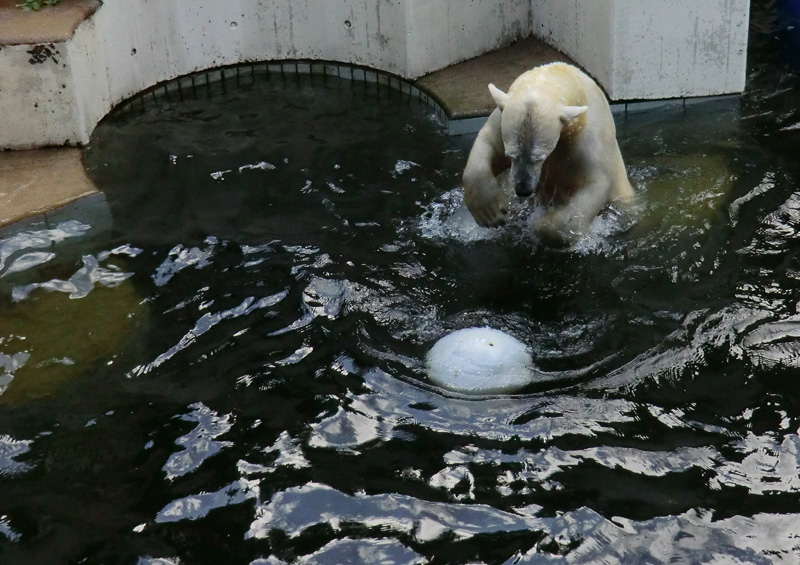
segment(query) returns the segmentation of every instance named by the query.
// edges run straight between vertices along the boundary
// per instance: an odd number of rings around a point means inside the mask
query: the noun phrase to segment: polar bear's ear
[[[587,106],[565,106],[561,108],[561,113],[560,117],[562,124],[566,125],[569,122],[576,117],[584,113],[588,108]]]
[[[491,94],[494,99],[497,106],[501,111],[503,110],[509,97],[508,95],[490,83],[488,87]]]

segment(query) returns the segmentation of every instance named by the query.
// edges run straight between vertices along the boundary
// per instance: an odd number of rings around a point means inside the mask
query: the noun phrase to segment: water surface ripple
[[[634,217],[607,211],[574,250],[546,249],[530,235],[531,206],[517,202],[504,229],[479,229],[464,210],[460,178],[471,139],[447,139],[427,108],[385,88],[323,77],[258,77],[235,86],[215,84],[177,100],[151,100],[101,122],[86,153],[87,167],[106,194],[111,222],[87,217],[31,226],[0,239],[0,552],[2,562],[176,563],[796,563],[800,557],[800,410],[796,383],[800,359],[800,170],[795,153],[800,139],[800,62],[787,47],[797,36],[767,3],[754,3],[747,93],[741,97],[618,116],[618,137],[640,200]],[[450,331],[473,326],[495,326],[526,343],[545,379],[516,394],[475,398],[449,393],[430,384],[422,368],[426,350]]]

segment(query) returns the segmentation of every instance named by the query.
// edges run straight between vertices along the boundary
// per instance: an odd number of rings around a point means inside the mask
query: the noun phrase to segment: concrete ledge
[[[91,16],[102,3],[98,0],[63,0],[57,5],[49,7],[43,12],[25,11],[20,9],[16,6],[21,0],[0,0],[0,46],[7,45],[36,45],[60,43],[71,39],[79,24]]]
[[[492,101],[484,84],[491,79],[504,88],[529,65],[547,62],[551,55],[560,60],[564,56],[536,46],[536,40],[529,39],[500,51],[445,70],[415,82],[405,81],[397,76],[366,68],[332,62],[308,61],[290,61],[247,64],[198,72],[154,86],[123,103],[117,110],[122,113],[140,111],[149,104],[200,97],[206,86],[216,81],[227,81],[232,89],[249,84],[259,75],[292,76],[298,74],[308,74],[382,85],[429,105],[451,135],[473,134],[480,129],[493,109]],[[75,148],[51,148],[37,150],[0,152],[0,236],[23,228],[32,222],[50,224],[79,213],[84,214],[87,207],[94,210],[92,223],[96,223],[96,217],[109,214],[103,197],[86,173],[82,161],[82,150]],[[612,104],[612,111],[621,117],[628,114],[672,107],[680,107],[720,98],[707,97]],[[532,53],[534,62],[522,56],[513,63],[498,67],[497,57],[507,60],[503,53]],[[441,102],[453,90],[461,92],[449,108],[462,113],[451,115]],[[102,200],[100,208],[94,202]]]
[[[449,119],[455,121],[488,116],[495,107],[487,88],[489,82],[506,91],[516,77],[535,66],[558,61],[573,63],[569,58],[535,38],[526,38],[508,46],[430,74],[423,77],[416,81],[417,86],[429,92],[440,103]]]
[[[84,169],[81,150],[76,148],[55,148],[15,152],[0,152],[0,227],[6,226],[27,218],[34,217],[66,205],[99,192]]]

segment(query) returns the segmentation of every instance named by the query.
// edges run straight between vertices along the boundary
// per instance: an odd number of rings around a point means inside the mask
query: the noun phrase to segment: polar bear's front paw
[[[468,207],[477,224],[483,227],[499,227],[506,223],[508,215],[508,202],[492,202],[487,205],[475,209]]]
[[[508,206],[502,206],[489,210],[483,210],[480,214],[473,213],[473,217],[478,225],[485,227],[499,227],[503,225],[507,222],[508,212]]]
[[[574,213],[568,209],[548,210],[534,221],[533,229],[545,244],[557,248],[573,246],[587,232],[589,223],[582,215]]]
[[[475,190],[465,186],[465,202],[469,211],[475,220],[480,226],[487,227],[496,227],[501,226],[506,223],[509,210],[509,202],[505,195],[498,189],[493,191]]]

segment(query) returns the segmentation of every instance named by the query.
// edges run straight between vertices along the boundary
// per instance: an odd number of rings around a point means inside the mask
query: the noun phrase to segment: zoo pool
[[[426,106],[387,88],[326,77],[265,76],[235,87],[215,83],[180,99],[151,99],[109,116],[97,129],[86,153],[87,168],[106,195],[113,224],[69,218],[0,238],[0,561],[9,563],[671,563],[795,563],[800,551],[800,164],[800,72],[794,30],[772,16],[769,1],[754,7],[748,87],[745,96],[619,116],[619,141],[641,203],[635,222],[606,213],[573,251],[548,250],[529,236],[530,207],[517,203],[510,224],[496,231],[477,228],[462,209],[459,179],[471,139],[447,139]],[[545,378],[516,394],[466,398],[432,386],[423,369],[424,356],[437,339],[459,328],[496,327],[526,343]]]

